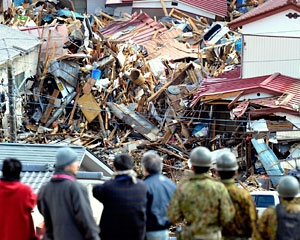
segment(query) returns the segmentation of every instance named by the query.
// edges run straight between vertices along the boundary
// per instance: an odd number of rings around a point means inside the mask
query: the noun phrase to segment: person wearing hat
[[[100,240],[99,233],[99,229],[93,217],[92,211],[89,200],[87,189],[82,185],[76,181],[75,177],[79,168],[79,164],[77,155],[75,151],[68,147],[61,147],[56,154],[56,158],[55,171],[50,182],[43,186],[38,193],[38,201],[37,203],[40,213],[44,216],[45,230],[43,239],[68,240]]]
[[[235,184],[234,177],[236,174],[238,169],[238,165],[234,154],[230,152],[226,152],[219,155],[216,160],[216,168],[217,174],[227,189],[232,201],[236,211],[234,218],[223,226],[222,233],[224,240],[247,240],[251,238],[255,239],[256,233],[256,229],[257,213],[255,204],[249,192],[239,187]]]
[[[178,235],[178,239],[198,239],[209,240],[222,239],[221,232],[222,227],[234,217],[235,210],[227,190],[223,184],[213,179],[209,176],[208,172],[212,163],[210,150],[204,147],[196,147],[190,154],[190,164],[194,174],[179,185],[171,199],[168,208],[167,215],[172,223],[177,223],[182,222],[185,218],[186,224]]]
[[[258,226],[259,236],[255,239],[282,240],[300,240],[300,205],[296,203],[295,198],[299,193],[299,183],[297,179],[293,176],[287,176],[289,175],[281,177],[277,187],[277,191],[281,202],[274,207],[269,207],[265,210],[261,216],[258,221]]]

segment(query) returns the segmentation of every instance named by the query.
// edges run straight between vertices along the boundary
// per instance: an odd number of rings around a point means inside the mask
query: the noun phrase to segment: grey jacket
[[[44,217],[45,225],[45,229],[44,240],[100,240],[99,234],[100,230],[95,221],[92,212],[86,188],[75,180],[73,176],[65,172],[55,173],[56,178],[52,178],[50,182],[43,186],[38,194],[38,200],[37,204],[40,212]]]

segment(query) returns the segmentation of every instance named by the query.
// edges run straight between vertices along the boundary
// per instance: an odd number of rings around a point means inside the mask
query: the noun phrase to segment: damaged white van
[[[271,206],[275,206],[280,203],[279,198],[279,196],[277,191],[252,191],[250,193],[256,205],[257,213],[258,211],[258,216],[261,216],[263,212],[267,207]]]

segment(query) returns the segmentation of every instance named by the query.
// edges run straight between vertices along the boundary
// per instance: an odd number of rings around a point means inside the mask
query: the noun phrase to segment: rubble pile
[[[175,9],[170,12],[169,16],[156,21],[144,13],[135,13],[131,16],[127,15],[120,19],[116,19],[102,12],[97,15],[82,15],[74,12],[70,1],[60,1],[59,3],[38,1],[31,5],[23,3],[23,7],[11,7],[4,14],[5,24],[26,33],[39,37],[41,41],[37,72],[26,79],[24,84],[15,93],[20,99],[19,110],[22,114],[21,121],[17,122],[17,142],[33,144],[49,144],[66,143],[84,146],[110,166],[114,155],[118,152],[128,152],[136,159],[140,159],[142,153],[147,150],[159,151],[164,160],[164,172],[177,181],[187,165],[190,150],[196,146],[212,144],[219,141],[208,130],[207,121],[202,117],[201,102],[192,102],[204,78],[216,77],[233,69],[240,64],[241,33],[230,31],[225,22],[215,22],[211,24],[204,18],[195,19]],[[3,128],[2,141],[9,141],[9,129]],[[246,150],[236,142],[237,151],[242,153]],[[8,110],[3,104],[1,115],[7,114]],[[241,167],[245,167],[244,158],[241,158]],[[2,126],[8,126],[4,121],[2,116]],[[5,86],[3,91],[7,93]]]

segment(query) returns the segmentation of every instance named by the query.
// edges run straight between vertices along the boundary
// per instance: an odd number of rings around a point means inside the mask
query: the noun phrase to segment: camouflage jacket
[[[235,184],[233,179],[226,180],[221,180],[227,189],[233,203],[236,213],[234,217],[231,221],[227,223],[223,226],[222,235],[226,240],[226,237],[248,237],[254,236],[254,233],[256,230],[257,213],[254,201],[248,191],[240,188]]]
[[[273,207],[268,207],[263,213],[261,216],[258,220],[258,228],[259,236],[255,239],[260,240],[266,239],[271,240],[275,240],[278,226],[277,221],[277,216],[276,209]],[[289,212],[299,212],[300,210],[300,205],[296,203],[294,202],[296,201],[289,202],[282,200],[281,202],[288,213]]]
[[[195,174],[179,185],[172,198],[171,199],[167,213],[167,215],[173,223],[179,222],[184,219],[186,220],[188,226],[186,226],[193,235],[206,233],[213,231],[220,230],[224,224],[228,222],[233,218],[235,211],[227,190],[223,184],[209,177],[208,173],[203,174]]]

